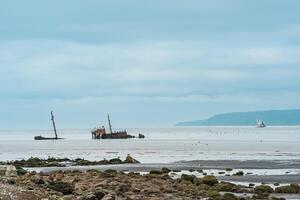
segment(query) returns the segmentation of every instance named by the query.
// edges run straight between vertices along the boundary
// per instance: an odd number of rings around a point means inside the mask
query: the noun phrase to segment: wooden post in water
[[[51,118],[52,122],[55,135],[55,139],[58,139],[56,128],[56,127],[54,119],[53,111],[51,111]]]
[[[108,115],[108,120],[110,132],[112,135],[113,131],[112,133],[112,129],[109,113]]]

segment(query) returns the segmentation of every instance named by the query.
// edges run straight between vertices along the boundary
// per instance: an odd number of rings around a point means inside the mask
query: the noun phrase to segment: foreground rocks
[[[224,200],[271,199],[277,199],[269,196],[275,191],[266,186],[254,188],[240,186],[230,183],[218,181],[214,176],[206,176],[199,178],[192,175],[183,175],[178,179],[173,179],[167,174],[172,173],[168,168],[164,168],[160,171],[154,171],[146,175],[142,175],[132,172],[127,174],[113,170],[108,170],[101,172],[97,170],[90,170],[86,172],[74,171],[61,171],[50,173],[29,173],[15,177],[4,177],[0,178],[0,199],[11,200],[107,200],[194,200],[201,199]],[[293,184],[293,188],[298,192],[298,187]],[[246,192],[248,195],[244,195]]]

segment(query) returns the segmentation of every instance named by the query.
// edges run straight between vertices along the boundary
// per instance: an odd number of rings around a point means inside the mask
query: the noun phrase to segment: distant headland
[[[300,125],[300,109],[292,109],[290,110],[276,110],[264,111],[242,112],[238,112],[218,114],[211,117],[207,119],[181,122],[174,125],[176,126],[248,126],[255,125],[256,120],[262,120],[269,126],[293,126]]]

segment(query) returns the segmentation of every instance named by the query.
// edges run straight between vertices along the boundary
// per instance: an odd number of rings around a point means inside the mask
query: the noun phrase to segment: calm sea
[[[185,160],[286,160],[300,159],[300,127],[268,127],[264,128],[246,127],[175,127],[173,128],[150,128],[138,129],[132,128],[127,130],[129,134],[137,135],[138,133],[142,133],[147,137],[143,139],[109,140],[92,140],[90,130],[86,129],[63,130],[59,130],[59,136],[65,138],[64,140],[50,141],[33,141],[34,135],[52,136],[52,130],[20,130],[0,131],[0,161],[28,158],[34,156],[46,158],[50,156],[55,157],[84,158],[92,160],[107,159],[119,157],[123,160],[128,153],[142,162],[147,163],[164,163]]]

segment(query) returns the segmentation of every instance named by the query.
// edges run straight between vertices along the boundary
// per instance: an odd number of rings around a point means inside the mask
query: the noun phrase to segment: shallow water
[[[34,135],[52,136],[52,130],[38,130],[0,131],[0,161],[27,158],[31,156],[35,156],[47,158],[49,156],[57,157],[84,158],[92,160],[107,159],[119,157],[123,160],[128,153],[144,163],[165,163],[184,160],[291,160],[300,158],[300,127],[269,127],[265,128],[245,127],[177,127],[173,128],[156,128],[134,129],[127,129],[128,133],[135,135],[142,133],[146,135],[146,139],[106,140],[92,140],[90,130],[86,129],[63,130],[59,130],[60,135],[65,140],[49,141],[33,141]]]

